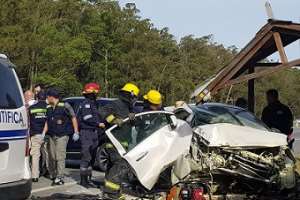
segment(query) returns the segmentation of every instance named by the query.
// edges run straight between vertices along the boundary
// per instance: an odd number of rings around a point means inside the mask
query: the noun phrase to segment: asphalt
[[[38,183],[33,183],[32,194],[31,200],[40,199],[76,199],[75,196],[85,196],[85,197],[80,199],[87,199],[86,197],[93,197],[95,199],[100,199],[95,197],[101,195],[101,190],[98,188],[93,188],[87,189],[79,185],[80,180],[79,169],[77,169],[67,168],[66,171],[65,184],[61,186],[51,186],[52,181],[46,178],[42,177],[40,178]],[[104,174],[100,172],[94,171],[93,174],[92,180],[94,181],[96,185],[101,186],[103,183],[104,178]],[[72,198],[67,198],[68,197],[74,197]],[[66,198],[63,198],[64,195]]]

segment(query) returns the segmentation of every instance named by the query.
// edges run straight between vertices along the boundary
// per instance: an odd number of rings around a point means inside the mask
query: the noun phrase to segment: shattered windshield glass
[[[215,112],[210,110],[204,109],[200,107],[195,106],[191,106],[192,109],[194,113],[194,118],[192,123],[192,127],[208,124],[227,123],[239,125],[242,125],[236,118],[229,113],[228,112],[224,112],[220,113],[221,112]]]

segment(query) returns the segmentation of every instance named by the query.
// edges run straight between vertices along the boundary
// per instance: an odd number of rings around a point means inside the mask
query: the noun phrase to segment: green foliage
[[[102,96],[116,96],[121,86],[126,82],[131,81],[139,85],[143,94],[152,87],[158,89],[163,93],[166,104],[172,104],[177,100],[188,100],[191,93],[195,87],[211,76],[230,61],[237,52],[235,47],[226,48],[214,42],[211,35],[198,38],[187,36],[177,42],[169,32],[168,28],[156,29],[149,19],[140,19],[138,9],[132,4],[127,4],[124,8],[120,7],[116,1],[99,0],[95,1],[73,0],[0,0],[0,52],[8,55],[11,60],[16,64],[18,73],[24,88],[30,88],[33,84],[38,82],[57,87],[64,92],[64,96],[80,95],[83,84],[92,81],[100,83],[102,87]],[[300,90],[295,82],[299,79],[299,73],[288,71],[281,74],[268,78],[268,82],[258,81],[257,87],[259,96],[257,102],[258,107],[260,110],[264,102],[263,93],[269,87],[279,87],[282,92],[283,99],[289,103],[298,114],[300,111],[299,104],[291,98],[291,94],[297,94]],[[235,86],[232,95],[233,99],[239,96],[245,96],[246,87]],[[226,100],[226,89],[217,96],[221,100]],[[279,81],[279,77],[284,77],[284,85]],[[284,92],[288,88],[292,93]]]

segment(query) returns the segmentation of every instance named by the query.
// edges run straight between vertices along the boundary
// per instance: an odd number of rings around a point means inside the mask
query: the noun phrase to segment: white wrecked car
[[[224,193],[259,192],[267,190],[281,190],[295,188],[294,157],[287,147],[286,136],[282,134],[272,132],[259,120],[245,110],[234,107],[230,107],[237,114],[223,112],[224,105],[212,103],[213,109],[207,109],[195,106],[185,105],[175,111],[177,117],[171,112],[161,111],[136,114],[136,119],[134,124],[127,119],[122,127],[113,126],[105,132],[123,158],[128,161],[140,183],[149,190],[153,188],[162,172],[169,168],[173,169],[169,180],[174,184],[179,182],[199,180],[208,183],[211,193]],[[122,146],[123,141],[129,144],[128,149]]]

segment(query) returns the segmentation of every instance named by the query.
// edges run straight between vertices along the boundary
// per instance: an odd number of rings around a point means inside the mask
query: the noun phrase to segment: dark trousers
[[[127,161],[122,158],[114,147],[109,147],[111,148],[107,148],[107,150],[109,157],[109,164],[107,170],[105,174],[105,183],[104,192],[108,194],[111,194],[116,196],[120,196],[121,194],[121,184],[130,182],[130,181],[134,175],[133,176],[132,171]]]
[[[81,130],[80,132],[81,150],[81,161],[80,166],[81,170],[86,170],[90,167],[91,167],[94,161],[98,145],[99,144],[98,139],[98,135],[97,131],[91,130]]]

